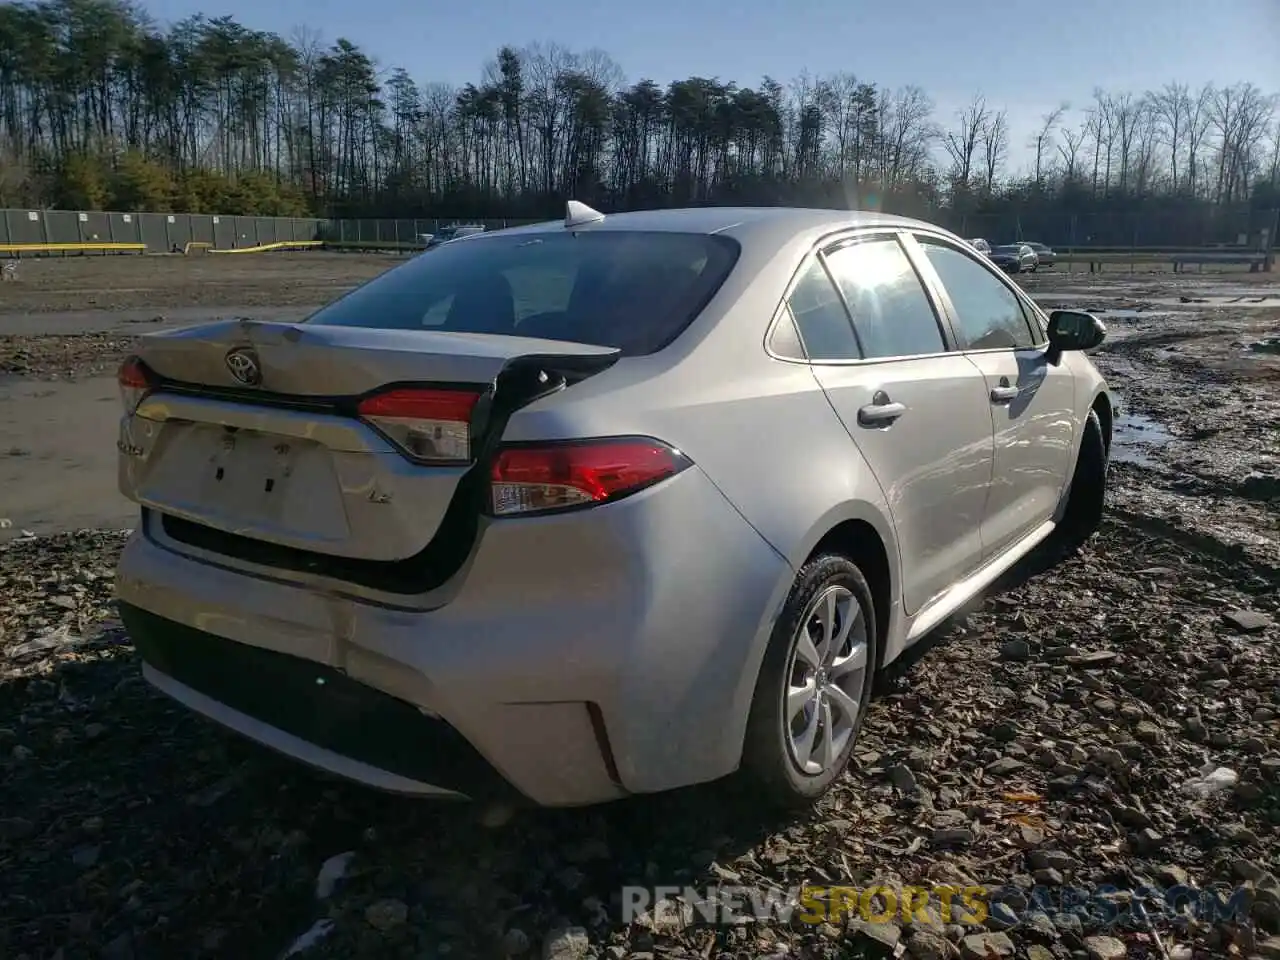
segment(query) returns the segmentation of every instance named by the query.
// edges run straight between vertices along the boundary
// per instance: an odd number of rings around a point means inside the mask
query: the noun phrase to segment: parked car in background
[[[443,228],[428,241],[426,249],[433,249],[449,241],[479,234],[486,232],[486,228],[482,225],[457,225]]]
[[[976,238],[969,241],[974,248],[985,255],[989,255],[992,249],[989,243],[984,239],[980,238]]]
[[[741,774],[754,792],[790,805],[814,802],[848,765],[876,674],[1044,542],[1068,552],[1090,538],[1102,517],[1113,409],[1105,383],[1085,353],[1106,331],[1089,313],[1043,310],[963,239],[924,222],[875,213],[777,208],[663,210],[605,215],[571,202],[565,220],[491,232],[406,261],[296,323],[226,320],[144,336],[120,371],[119,487],[142,513],[117,565],[118,607],[152,685],[191,709],[298,760],[369,785],[405,794],[579,806]]]
[[[1024,245],[1030,247],[1037,257],[1038,266],[1050,267],[1056,263],[1056,254],[1051,248],[1044,244],[1034,242],[1024,241]]]
[[[996,246],[989,255],[992,262],[1007,272],[1014,273],[1033,272],[1037,269],[1038,260],[1034,251],[1027,245],[1021,243]]]

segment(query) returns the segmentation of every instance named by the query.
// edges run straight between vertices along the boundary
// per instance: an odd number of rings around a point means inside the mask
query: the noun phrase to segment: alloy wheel
[[[820,776],[840,762],[856,726],[861,707],[868,660],[868,630],[860,604],[848,588],[834,584],[819,593],[800,622],[787,665],[782,716],[790,756],[799,771],[808,776]]]

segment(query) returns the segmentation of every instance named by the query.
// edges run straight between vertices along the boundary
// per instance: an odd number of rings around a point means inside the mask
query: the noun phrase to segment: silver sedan
[[[1105,335],[1091,314],[1042,310],[966,241],[926,223],[873,213],[793,209],[681,209],[608,215],[571,203],[565,220],[459,239],[395,268],[295,324],[231,320],[147,336],[121,370],[120,486],[142,513],[117,569],[119,605],[151,684],[191,709],[299,761],[376,787],[410,795],[521,799],[544,805],[581,805],[738,775],[781,803],[812,803],[847,768],[876,674],[1037,547],[1072,550],[1101,520],[1114,406],[1086,352]]]

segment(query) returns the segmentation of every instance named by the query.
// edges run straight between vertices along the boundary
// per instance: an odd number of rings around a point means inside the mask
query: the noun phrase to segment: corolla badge
[[[262,374],[260,365],[254,350],[247,348],[236,348],[227,353],[225,359],[226,366],[234,378],[245,385],[256,386],[262,382]]]

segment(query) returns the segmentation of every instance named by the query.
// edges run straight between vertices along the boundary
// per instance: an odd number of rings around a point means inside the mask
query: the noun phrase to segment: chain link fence
[[[242,249],[282,243],[322,241],[348,247],[423,247],[432,237],[455,226],[482,226],[489,231],[536,222],[532,220],[487,219],[469,220],[419,218],[366,219],[279,218],[200,214],[131,213],[8,209],[0,210],[0,246],[29,245],[141,244],[150,253],[185,251],[192,245],[216,249]],[[1227,209],[1073,214],[1029,208],[1004,214],[942,214],[933,219],[967,238],[982,238],[996,244],[1028,239],[1064,249],[1089,248],[1100,250],[1161,249],[1227,247],[1265,249],[1276,232],[1280,210]]]
[[[84,211],[0,209],[0,246],[119,244],[142,244],[149,253],[184,251],[191,245],[220,249],[242,249],[282,243],[323,241],[354,246],[371,245],[421,246],[441,231],[456,225],[482,225],[489,231],[536,221],[532,220],[358,219],[283,218],[196,214],[127,213]]]
[[[148,252],[160,253],[185,250],[190,243],[220,249],[253,247],[276,243],[316,240],[325,221],[316,219],[231,216],[196,214],[128,213],[86,211],[0,209],[0,245],[26,245],[143,244]]]

